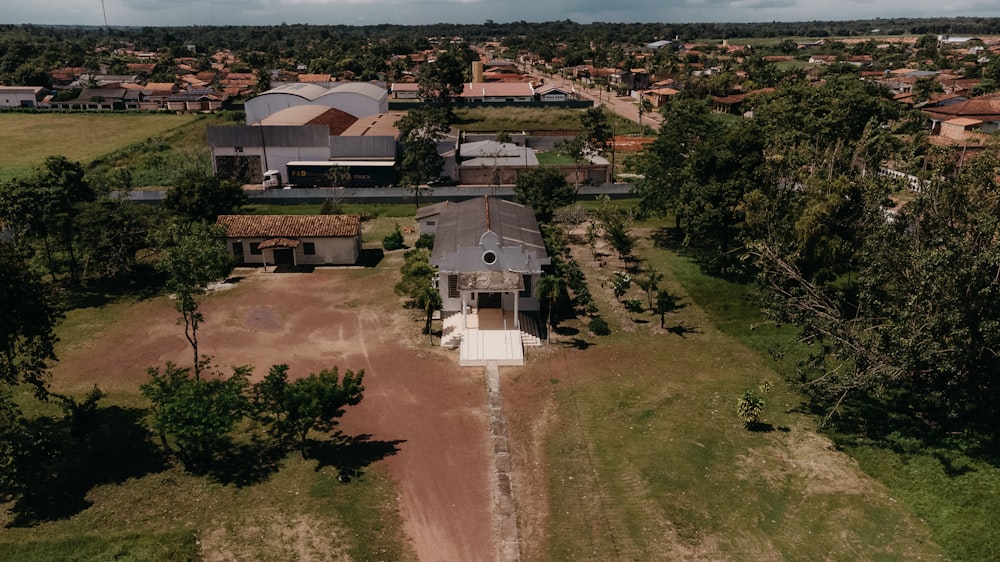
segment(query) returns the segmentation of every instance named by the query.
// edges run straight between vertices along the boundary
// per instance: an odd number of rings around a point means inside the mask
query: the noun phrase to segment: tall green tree
[[[518,176],[514,189],[514,200],[518,203],[528,206],[532,208],[539,222],[547,222],[551,220],[556,210],[572,203],[575,199],[575,191],[558,167],[550,166],[538,166],[527,170]]]
[[[411,110],[397,122],[404,154],[400,163],[400,174],[403,185],[414,194],[415,206],[419,208],[420,195],[427,189],[420,186],[433,178],[439,177],[444,167],[444,159],[438,152],[437,143],[445,138],[450,129],[449,114],[444,108],[432,106],[421,106]]]
[[[56,359],[54,348],[56,338],[54,331],[61,314],[53,296],[53,290],[33,273],[26,260],[24,252],[7,242],[0,242],[0,389],[25,383],[31,386],[39,397],[43,398],[48,395],[47,381],[49,364]]]
[[[441,299],[439,291],[432,284],[432,280],[436,273],[436,269],[429,264],[430,252],[426,249],[417,248],[406,252],[404,256],[404,263],[401,269],[401,279],[394,288],[397,293],[412,298],[415,306],[425,312],[425,320],[424,333],[432,337],[431,329],[433,312],[441,306]]]
[[[449,108],[463,91],[464,85],[471,73],[471,52],[453,44],[448,50],[438,53],[436,59],[422,67],[418,75],[419,93],[424,100],[432,101]]]
[[[547,336],[545,340],[550,341],[553,327],[552,322],[552,313],[558,300],[564,289],[565,283],[563,279],[554,275],[544,275],[539,278],[535,288],[536,297],[545,305],[546,315]]]
[[[221,179],[204,170],[190,169],[181,172],[173,187],[167,190],[163,205],[168,209],[191,221],[214,222],[218,215],[234,213],[246,204],[247,198],[240,185],[235,182]]]
[[[996,174],[996,152],[991,150],[967,164],[953,180],[939,175],[892,219],[887,220],[881,197],[863,197],[862,212],[842,217],[850,222],[842,227],[862,233],[854,251],[855,277],[851,291],[803,268],[778,237],[758,239],[753,244],[753,253],[758,259],[762,278],[773,296],[768,308],[779,320],[797,322],[815,354],[801,367],[809,389],[833,411],[857,395],[875,401],[895,419],[908,419],[925,432],[983,432],[994,436],[1000,389],[1000,326],[994,310],[1000,287],[996,280],[1000,265],[1000,189]]]
[[[582,133],[589,147],[595,151],[602,154],[607,150],[608,144],[612,139],[612,129],[610,125],[607,113],[602,106],[587,108],[580,116],[582,129]]]
[[[191,370],[168,363],[163,370],[152,366],[147,372],[151,380],[141,386],[141,392],[152,403],[151,424],[167,450],[172,450],[190,471],[201,471],[207,469],[228,449],[237,425],[250,412],[248,368],[236,368],[229,377],[219,374],[203,379],[196,374],[192,377]]]
[[[362,400],[364,389],[363,384],[364,370],[354,372],[348,369],[341,378],[336,367],[288,382],[288,365],[274,365],[262,382],[254,387],[258,401],[280,439],[295,438],[302,458],[306,456],[309,432],[316,430],[331,432],[345,412],[345,407],[356,405]]]
[[[197,222],[186,224],[176,224],[171,228],[162,260],[158,263],[158,267],[166,276],[166,287],[174,296],[174,305],[183,320],[185,337],[192,347],[195,380],[199,378],[201,367],[198,343],[198,331],[204,318],[200,310],[200,302],[210,283],[223,279],[231,272],[234,264],[233,259],[226,246],[223,229],[217,226]]]
[[[86,180],[82,165],[60,156],[48,157],[43,164],[34,170],[27,180],[15,180],[0,186],[0,219],[17,233],[21,233],[32,241],[41,245],[53,279],[68,270],[71,279],[74,283],[80,280],[76,244],[79,234],[78,214],[83,204],[94,199],[95,193]]]

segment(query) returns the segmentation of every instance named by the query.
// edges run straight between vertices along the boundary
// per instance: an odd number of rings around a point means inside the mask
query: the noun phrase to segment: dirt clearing
[[[365,398],[359,406],[349,409],[340,426],[347,435],[368,435],[373,440],[397,442],[398,452],[385,460],[399,490],[399,504],[406,531],[421,560],[493,560],[494,540],[490,507],[488,429],[485,416],[486,404],[482,370],[458,368],[455,357],[417,337],[420,324],[408,320],[391,288],[397,274],[393,267],[371,270],[319,269],[311,273],[273,274],[250,270],[234,289],[208,295],[201,307],[205,320],[199,333],[200,349],[225,371],[236,365],[253,365],[258,378],[273,364],[288,363],[293,378],[336,366],[342,369],[365,370]],[[170,361],[186,367],[194,360],[170,300],[158,298],[129,305],[112,326],[95,327],[93,336],[74,348],[61,350],[53,381],[61,389],[83,391],[95,383],[112,392],[133,393],[147,380],[146,369]]]

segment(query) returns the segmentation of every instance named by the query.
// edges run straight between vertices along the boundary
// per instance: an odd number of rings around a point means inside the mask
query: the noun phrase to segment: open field
[[[576,130],[581,128],[579,116],[583,110],[554,108],[500,108],[479,107],[475,108],[456,108],[454,113],[459,121],[452,125],[468,132],[490,132],[505,131],[509,133],[516,133],[522,131],[553,131]]]
[[[596,267],[586,247],[578,247],[574,254],[584,267],[590,286],[614,334],[595,338],[580,321],[565,322],[556,344],[524,368],[503,370],[512,438],[526,559],[565,560],[923,560],[945,558],[928,528],[881,484],[866,475],[854,460],[836,450],[830,440],[816,433],[813,418],[799,413],[799,398],[784,385],[768,359],[720,330],[669,272],[663,284],[680,297],[682,308],[667,317],[667,330],[660,330],[658,318],[648,313],[630,314],[614,301],[608,281],[621,264]],[[766,379],[775,384],[766,401],[764,431],[747,431],[736,417],[735,402],[740,393]],[[648,256],[670,253],[650,248],[647,229],[641,252]],[[634,285],[629,297],[642,298]]]
[[[5,132],[0,137],[0,154],[4,154],[4,161],[0,171],[0,181],[23,176],[42,163],[47,156],[58,155],[87,164],[95,159],[131,144],[161,135],[204,118],[197,115],[119,113],[111,114],[85,113],[5,113],[0,113],[0,128]]]

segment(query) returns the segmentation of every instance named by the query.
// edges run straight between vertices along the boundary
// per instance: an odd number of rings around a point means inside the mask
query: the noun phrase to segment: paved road
[[[414,201],[414,193],[404,188],[295,188],[291,189],[246,191],[250,202],[280,204],[319,203],[329,199],[347,199],[357,203],[410,203]],[[426,202],[449,200],[454,201],[487,195],[509,199],[513,197],[513,187],[464,186],[434,188],[421,195],[420,200]],[[582,186],[578,194],[580,199],[593,199],[600,195],[607,195],[613,199],[628,197],[632,191],[632,185],[623,183],[598,186]],[[129,200],[145,203],[159,203],[164,197],[165,191],[135,191],[128,194]]]
[[[533,76],[545,79],[547,84],[554,84],[569,89],[573,89],[585,99],[593,100],[621,116],[634,122],[638,122],[638,101],[631,97],[617,97],[614,93],[604,92],[599,88],[587,86],[581,83],[575,83],[559,75],[549,75],[539,76],[536,72]],[[658,131],[663,118],[654,110],[643,114],[642,123]]]

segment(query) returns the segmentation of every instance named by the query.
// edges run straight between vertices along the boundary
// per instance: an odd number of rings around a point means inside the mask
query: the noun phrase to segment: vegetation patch
[[[73,161],[89,162],[132,145],[138,147],[164,144],[164,149],[156,152],[190,149],[193,144],[176,142],[178,135],[187,138],[197,137],[200,129],[199,146],[203,151],[205,143],[204,126],[191,130],[191,126],[197,123],[205,123],[208,119],[195,115],[132,113],[111,114],[87,113],[53,113],[0,113],[0,127],[5,132],[0,138],[0,153],[4,154],[4,164],[0,169],[0,181],[23,177],[50,156],[59,155]],[[165,135],[171,138],[170,142],[148,140]]]
[[[939,557],[941,553],[923,524],[846,456],[833,450],[830,441],[815,432],[811,418],[799,413],[801,398],[785,384],[774,384],[757,421],[768,429],[754,432],[745,427],[734,406],[746,388],[777,378],[767,357],[720,330],[667,264],[684,261],[671,252],[653,246],[650,224],[644,222],[635,252],[665,274],[658,284],[677,297],[678,306],[668,317],[663,331],[651,310],[634,317],[646,321],[624,333],[622,316],[608,313],[616,308],[612,277],[626,265],[612,262],[601,268],[589,249],[578,245],[574,250],[594,291],[595,303],[612,326],[612,334],[577,346],[538,366],[561,382],[551,386],[557,414],[547,433],[546,456],[552,527],[548,559],[571,559],[586,551],[590,559],[853,559],[859,551],[890,558]],[[759,318],[750,302],[732,322],[750,325]],[[570,319],[559,326],[563,333],[586,329]],[[707,292],[713,279],[703,278]]]
[[[456,119],[454,126],[468,132],[492,132],[505,131],[511,133],[526,131],[572,131],[581,129],[580,118],[581,110],[554,108],[523,108],[507,107],[499,108],[478,107],[474,108],[457,108],[454,112]]]

